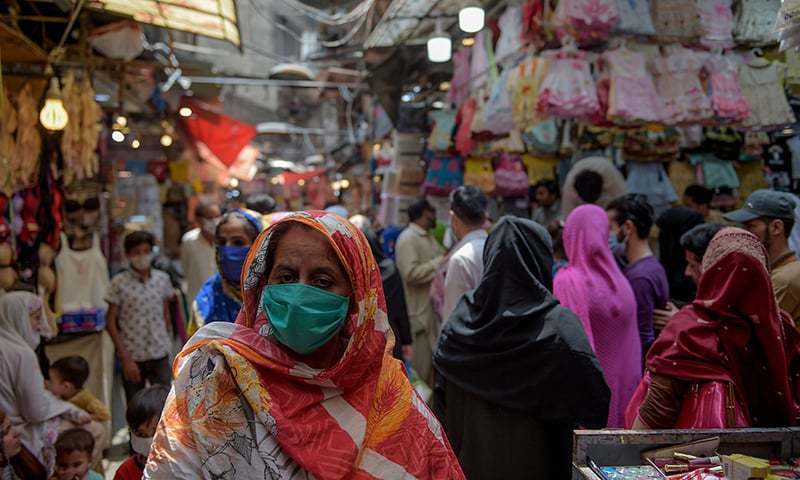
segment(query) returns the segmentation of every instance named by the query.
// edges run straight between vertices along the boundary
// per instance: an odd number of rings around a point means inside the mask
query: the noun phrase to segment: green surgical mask
[[[342,327],[346,318],[349,305],[349,298],[345,297],[301,283],[267,285],[262,295],[261,304],[268,316],[276,339],[281,343],[299,354],[309,354],[317,350],[330,340]]]

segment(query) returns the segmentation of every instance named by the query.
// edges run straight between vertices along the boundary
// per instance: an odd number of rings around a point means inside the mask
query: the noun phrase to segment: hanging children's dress
[[[504,135],[509,133],[514,127],[512,109],[508,83],[509,74],[512,69],[509,67],[504,70],[496,82],[494,82],[490,96],[484,111],[485,119],[485,124],[488,130],[497,135]]]
[[[702,34],[702,27],[698,11],[694,1],[688,0],[654,0],[652,6],[652,18],[657,36],[663,41],[691,41],[699,38]]]
[[[470,83],[471,55],[472,49],[467,47],[462,47],[453,54],[453,76],[450,83],[450,89],[448,93],[448,100],[459,108],[466,100],[469,96],[470,92]]]
[[[710,79],[709,83],[710,87],[712,104],[716,116],[720,121],[737,123],[746,120],[750,114],[750,106],[742,91],[739,81],[738,70],[739,63],[731,55],[712,55],[707,61],[706,66]]]
[[[732,8],[732,0],[695,0],[703,33],[700,39],[700,44],[705,47],[711,49],[728,49],[734,46],[733,34],[734,24],[734,18]]]
[[[615,0],[560,0],[556,8],[554,21],[564,35],[569,35],[576,39],[579,44],[583,45],[607,39],[613,26],[617,23],[619,16]]]
[[[509,6],[501,16],[499,20],[500,33],[495,50],[495,57],[499,62],[519,52],[522,46],[522,6]]]
[[[607,117],[615,123],[626,125],[661,121],[664,115],[664,104],[657,92],[651,76],[647,68],[645,56],[641,53],[623,47],[608,52],[602,56],[609,68],[610,78],[610,84],[609,107]]]
[[[478,88],[490,82],[490,77],[496,72],[492,72],[490,60],[490,51],[492,43],[492,34],[490,29],[485,29],[476,35],[474,44],[472,50],[470,65],[470,77],[471,87]]]
[[[453,110],[436,110],[429,113],[429,117],[433,124],[433,127],[428,140],[428,145],[431,150],[438,151],[445,151],[449,149],[452,139],[452,134],[455,127],[457,111]]]
[[[678,45],[666,46],[666,55],[653,60],[653,68],[656,73],[656,87],[664,102],[665,108],[665,123],[674,124],[703,121],[713,117],[713,112],[710,99],[706,95],[701,84],[699,75],[703,65],[703,61],[699,53],[684,48]]]
[[[532,56],[528,58],[515,67],[510,74],[509,81],[514,122],[517,128],[523,130],[530,126],[539,122],[543,119],[537,109],[538,98],[542,83],[548,71],[548,63],[545,58]]]
[[[590,69],[590,64],[587,54],[579,50],[567,47],[550,54],[550,68],[543,82],[538,101],[538,108],[541,113],[562,118],[585,118],[597,115],[600,110],[596,88]]]
[[[613,28],[617,32],[632,35],[641,35],[650,36],[655,35],[655,28],[653,24],[649,0],[616,0],[616,3],[619,15],[619,23]]]
[[[778,13],[781,7],[781,0],[739,0],[738,4],[734,34],[737,43],[745,44],[753,46],[763,46],[773,44],[777,42],[777,37],[774,30]]]
[[[763,58],[754,58],[749,62],[739,66],[739,79],[742,90],[751,107],[751,114],[742,124],[746,127],[756,127],[779,126],[795,122],[795,116],[788,102],[783,85],[783,79],[786,67],[782,64],[771,62]]]

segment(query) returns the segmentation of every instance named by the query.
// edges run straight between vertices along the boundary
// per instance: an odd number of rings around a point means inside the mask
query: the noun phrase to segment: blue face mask
[[[249,246],[217,246],[220,263],[220,272],[223,278],[228,281],[239,284],[244,263],[250,248]]]
[[[314,352],[334,337],[344,324],[349,306],[349,298],[345,297],[301,283],[267,285],[261,297],[261,304],[268,316],[273,329],[275,338],[281,343],[297,353],[305,355]]]

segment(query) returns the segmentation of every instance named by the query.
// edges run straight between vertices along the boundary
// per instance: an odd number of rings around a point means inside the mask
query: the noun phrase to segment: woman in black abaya
[[[552,295],[552,245],[548,233],[533,221],[504,216],[489,236],[484,251],[485,272],[479,288],[464,296],[450,318],[446,320],[434,359],[437,374],[435,408],[467,478],[471,480],[530,477],[567,480],[571,474],[572,430],[578,427],[600,428],[606,425],[610,395],[600,367],[576,315],[560,305]]]

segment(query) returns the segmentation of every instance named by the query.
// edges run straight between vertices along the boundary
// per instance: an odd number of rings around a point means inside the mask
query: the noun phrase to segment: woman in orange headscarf
[[[379,271],[363,233],[346,221],[327,212],[299,212],[281,220],[260,235],[251,250],[242,275],[244,303],[236,324],[213,323],[200,329],[178,357],[175,366],[176,379],[161,420],[145,472],[145,478],[278,478],[282,479],[397,478],[462,479],[463,474],[437,420],[413,390],[403,372],[401,363],[391,356],[393,341],[388,324]]]

